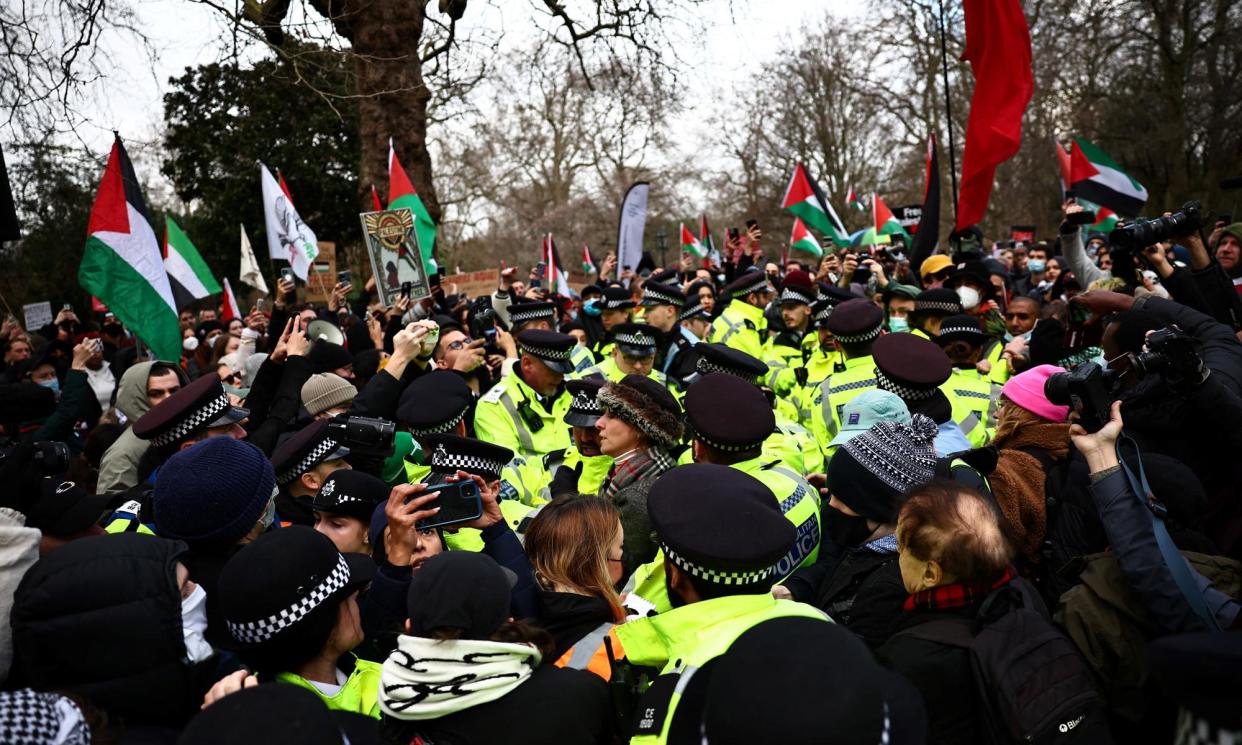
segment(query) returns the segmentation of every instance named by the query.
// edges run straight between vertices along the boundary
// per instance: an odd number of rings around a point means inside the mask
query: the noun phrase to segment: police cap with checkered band
[[[765,273],[757,270],[748,270],[725,287],[725,294],[734,299],[743,298],[752,292],[767,293],[772,291],[772,287]]]
[[[686,304],[686,295],[676,287],[653,280],[654,275],[644,283],[641,305],[645,307],[667,305],[680,309]]]
[[[696,580],[731,590],[736,594],[766,591],[774,580],[776,565],[796,542],[796,529],[783,515],[771,491],[754,477],[731,467],[711,464],[690,464],[671,469],[654,482],[649,494],[647,508],[653,529],[667,561]]]
[[[939,386],[948,380],[952,373],[952,362],[936,344],[913,334],[898,333],[885,335],[873,345],[872,354],[876,367],[877,387],[897,395],[909,403],[931,399],[939,392]]]
[[[842,302],[834,308],[827,322],[827,327],[832,333],[836,340],[842,343],[863,343],[875,340],[880,336],[883,324],[883,311],[874,303],[861,297]]]
[[[598,400],[598,393],[607,380],[599,376],[591,376],[586,378],[566,381],[566,389],[571,397],[571,402],[568,410],[564,418],[565,423],[577,427],[593,428],[604,412]]]
[[[613,285],[603,287],[602,296],[598,304],[601,309],[608,310],[630,309],[636,307],[636,305],[629,290],[624,287]]]
[[[345,468],[341,468],[334,471],[327,477],[313,499],[312,506],[315,511],[357,518],[369,525],[373,513],[376,505],[386,501],[391,491],[389,487],[382,479],[362,471]]]
[[[647,357],[655,354],[658,342],[662,334],[657,328],[648,324],[638,323],[622,323],[612,327],[612,338],[622,353],[636,357]]]
[[[758,448],[775,431],[775,417],[766,397],[754,384],[735,376],[723,373],[710,373],[697,380],[687,391],[684,401],[687,423],[692,437],[716,449],[728,452],[738,452]]]
[[[154,447],[164,447],[183,441],[207,428],[224,426],[239,422],[249,416],[249,410],[231,405],[220,380],[213,373],[199,378],[162,401],[139,418],[133,426],[134,435],[141,439],[149,440]]]
[[[781,285],[781,290],[777,299],[780,304],[793,304],[812,305],[817,299],[817,294],[815,286],[809,274],[801,270],[793,270],[786,275]]]
[[[752,356],[721,343],[699,343],[693,349],[697,356],[696,369],[699,375],[721,372],[741,378],[753,384],[758,385],[762,376],[768,372],[768,365]]]
[[[493,481],[500,478],[502,470],[514,458],[514,453],[510,449],[488,442],[447,434],[438,434],[425,437],[422,442],[433,474],[451,475],[460,470],[473,475],[477,475],[488,481]]]
[[[418,377],[402,392],[397,408],[397,422],[406,427],[417,437],[454,430],[463,419],[473,402],[472,391],[461,376],[451,370],[435,370]]]
[[[518,345],[524,354],[528,354],[540,360],[552,371],[567,374],[575,371],[571,356],[571,351],[578,341],[572,336],[542,329],[529,329],[520,332],[517,336]]]
[[[967,314],[960,314],[946,317],[942,320],[938,334],[933,340],[938,345],[943,346],[954,341],[964,341],[976,346],[982,346],[988,338],[979,320],[974,316]]]
[[[328,433],[328,420],[321,420],[312,423],[284,439],[277,446],[271,457],[278,484],[287,484],[313,468],[320,463],[343,458],[349,454],[349,449],[340,443]]]
[[[529,302],[515,302],[509,306],[508,311],[511,325],[516,326],[520,324],[542,320],[553,324],[557,315],[555,302],[539,302],[531,301]]]
[[[229,633],[241,649],[297,639],[301,630],[320,625],[327,613],[334,620],[339,603],[374,577],[376,566],[371,557],[363,554],[340,554],[328,537],[306,526],[292,526],[264,534],[231,557],[222,569],[217,586],[217,600]]]
[[[942,287],[924,290],[916,296],[914,312],[927,315],[938,316],[946,316],[964,313],[959,296],[954,290]]]

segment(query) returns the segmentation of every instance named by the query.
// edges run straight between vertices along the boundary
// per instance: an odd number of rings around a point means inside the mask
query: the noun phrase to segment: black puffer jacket
[[[908,596],[901,577],[897,553],[879,553],[863,547],[847,549],[841,561],[826,581],[820,584],[811,603],[831,616],[836,622],[845,626],[873,648],[887,640],[893,625],[901,614],[902,606]]]
[[[16,672],[24,684],[42,690],[67,690],[86,697],[126,724],[180,727],[197,709],[214,669],[196,668],[187,663],[181,616],[181,599],[176,577],[176,559],[187,550],[183,543],[132,533],[83,538],[57,549],[36,563],[25,575],[15,594],[12,618]]]

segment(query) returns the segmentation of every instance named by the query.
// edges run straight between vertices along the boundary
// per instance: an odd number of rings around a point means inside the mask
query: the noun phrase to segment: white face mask
[[[196,585],[194,590],[181,603],[183,634],[186,649],[187,659],[193,664],[210,658],[215,652],[204,638],[204,633],[207,627],[206,594],[201,586]]]
[[[193,352],[199,347],[199,341],[196,336],[188,336],[183,341],[183,349],[187,352]]]
[[[962,286],[956,289],[961,301],[963,308],[969,310],[978,306],[980,302],[980,295],[979,291],[972,287],[966,286]]]

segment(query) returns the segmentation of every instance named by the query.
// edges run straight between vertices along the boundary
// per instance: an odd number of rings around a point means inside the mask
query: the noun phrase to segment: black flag
[[[916,233],[913,238],[910,255],[910,265],[917,279],[921,262],[931,255],[939,239],[940,225],[940,170],[935,138],[932,134],[928,142],[925,171],[925,190],[921,216]]]
[[[0,242],[15,241],[20,238],[20,228],[16,213],[15,205],[4,161],[2,149],[0,152]]]

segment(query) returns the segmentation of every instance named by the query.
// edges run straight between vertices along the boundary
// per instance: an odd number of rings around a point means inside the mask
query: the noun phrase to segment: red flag
[[[277,176],[279,183],[279,185],[286,198],[290,204],[296,207],[293,200],[289,189],[281,171],[277,167]]]
[[[373,211],[382,211],[383,208],[376,188],[374,184],[371,184],[370,189],[372,200]]]
[[[1065,151],[1061,144],[1055,141],[1053,143],[1056,154],[1059,168],[1063,200],[1065,193],[1073,182],[1071,172],[1072,168],[1070,154]]]
[[[227,326],[228,322],[235,318],[240,318],[242,317],[235,297],[227,277],[222,280],[223,293],[222,302],[221,322]]]
[[[960,230],[982,220],[989,199],[997,166],[1013,156],[1020,146],[1022,117],[1033,93],[1030,32],[1019,0],[963,0],[967,41],[962,59],[969,62],[976,81],[969,114],[963,158],[961,188],[958,201],[956,230]]]

